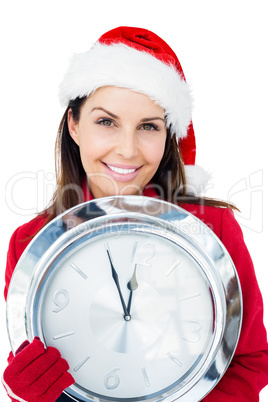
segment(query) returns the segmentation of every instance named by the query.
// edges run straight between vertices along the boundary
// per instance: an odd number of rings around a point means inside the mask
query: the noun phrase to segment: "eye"
[[[111,119],[105,118],[103,118],[99,120],[98,119],[97,124],[102,125],[106,127],[111,127],[113,125],[113,121]]]
[[[159,130],[158,126],[152,123],[144,123],[141,127],[143,130],[148,131],[159,131]]]

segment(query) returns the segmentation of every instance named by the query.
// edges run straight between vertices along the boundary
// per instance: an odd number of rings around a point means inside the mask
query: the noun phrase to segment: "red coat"
[[[256,278],[251,258],[245,245],[242,232],[234,217],[233,211],[229,209],[187,204],[182,207],[196,216],[211,228],[223,243],[231,256],[236,267],[240,279],[243,296],[243,324],[240,339],[233,359],[227,371],[219,383],[203,401],[208,402],[252,402],[259,401],[259,391],[268,384],[268,348],[266,332],[263,322],[263,301]],[[4,293],[6,298],[11,277],[17,262],[25,248],[30,241],[29,237],[33,236],[44,224],[45,218],[41,216],[19,227],[13,234],[11,238],[7,257],[6,278],[6,285]],[[84,201],[92,199],[91,195],[88,190],[84,188]],[[144,195],[156,197],[155,193],[151,191],[144,191]]]

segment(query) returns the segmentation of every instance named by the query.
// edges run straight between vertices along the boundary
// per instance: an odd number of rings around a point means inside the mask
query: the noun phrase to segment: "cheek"
[[[108,148],[109,143],[106,141],[101,140],[94,137],[93,139],[91,136],[88,137],[80,140],[80,152],[82,160],[86,163],[89,164],[93,163],[99,159],[101,159],[108,151],[109,146]]]
[[[147,159],[150,164],[154,166],[158,166],[160,163],[164,154],[165,146],[165,140],[163,140],[156,143],[152,143],[150,147],[148,147],[146,151]]]

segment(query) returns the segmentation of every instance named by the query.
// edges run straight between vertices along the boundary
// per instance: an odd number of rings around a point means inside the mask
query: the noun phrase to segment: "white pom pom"
[[[207,172],[201,167],[196,165],[185,165],[186,185],[186,193],[189,195],[193,195],[198,196],[202,194],[205,190],[210,179],[211,179],[211,175]]]

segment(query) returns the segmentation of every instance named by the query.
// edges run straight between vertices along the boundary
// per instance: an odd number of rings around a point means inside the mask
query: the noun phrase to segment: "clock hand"
[[[138,285],[136,277],[136,272],[137,264],[135,264],[134,271],[132,276],[130,280],[127,284],[127,286],[130,291],[130,293],[127,308],[128,313],[130,316],[130,312],[132,300],[133,291],[135,291],[138,287]]]
[[[111,267],[112,272],[112,276],[116,285],[120,298],[124,313],[124,318],[127,322],[128,321],[132,318],[131,317],[125,304],[122,293],[120,287],[120,285],[118,275],[116,271],[112,262],[109,250],[107,245],[106,244],[106,249]]]

